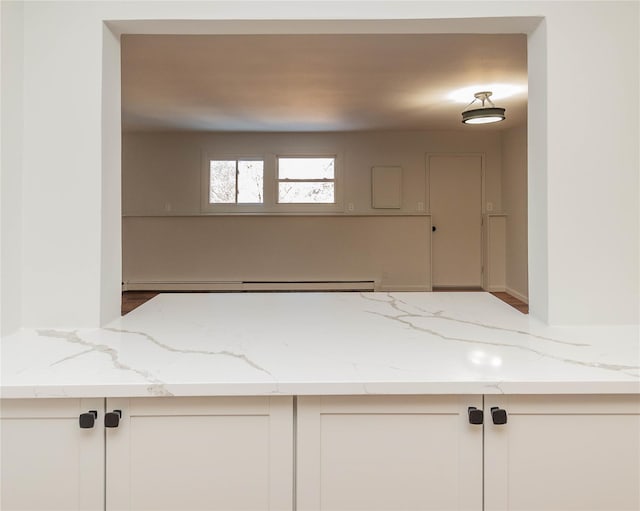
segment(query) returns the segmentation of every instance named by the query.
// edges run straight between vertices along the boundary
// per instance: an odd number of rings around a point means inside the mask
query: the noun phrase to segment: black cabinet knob
[[[437,230],[436,226],[432,226],[432,232],[435,232]]]
[[[97,410],[90,410],[89,412],[80,414],[79,417],[79,427],[83,429],[89,429],[94,427],[97,416]]]
[[[503,425],[507,423],[507,413],[505,410],[498,407],[492,407],[491,412],[493,424],[498,425]]]
[[[122,415],[122,410],[114,410],[111,412],[106,413],[104,419],[104,423],[105,427],[110,428],[116,428],[119,426],[119,422]]]
[[[479,425],[483,424],[483,410],[479,409],[475,407],[468,407],[468,417],[469,423],[475,425]]]

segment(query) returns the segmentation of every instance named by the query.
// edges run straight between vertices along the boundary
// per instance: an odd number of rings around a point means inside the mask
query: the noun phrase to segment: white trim
[[[230,152],[226,153],[203,148],[201,154],[200,205],[200,213],[185,215],[166,214],[148,216],[192,216],[225,215],[310,215],[352,214],[344,211],[344,175],[342,167],[343,157],[339,151],[313,152],[301,153],[284,151],[257,153]],[[287,158],[306,157],[329,157],[334,158],[334,203],[278,203],[278,178],[277,163],[279,157]],[[211,204],[209,200],[210,160],[250,160],[263,162],[263,203],[235,203]],[[129,212],[126,216],[138,216]]]
[[[485,291],[492,292],[506,292],[506,290],[504,286],[494,285],[490,286],[487,286],[483,288]]]
[[[122,291],[309,291],[313,290],[324,291],[338,290],[345,291],[371,291],[378,290],[374,280],[367,281],[321,281],[265,282],[221,281],[133,281],[123,282]],[[426,289],[404,289],[400,287],[391,287],[395,291],[410,290],[414,291]]]
[[[525,295],[507,286],[504,290],[507,293],[527,304],[529,303],[528,296]]]
[[[272,210],[285,213],[328,212],[343,212],[343,185],[342,156],[338,151],[332,152],[321,152],[305,153],[281,151],[274,154],[274,176],[271,178],[274,184],[274,191],[273,204],[268,203],[268,207]],[[279,184],[281,181],[279,177],[279,158],[334,158],[334,179],[330,181],[334,182],[334,203],[291,203],[279,202]],[[291,180],[295,182],[299,181],[303,182],[304,180]]]
[[[267,163],[265,154],[236,153],[220,153],[212,151],[202,150],[200,197],[200,214],[250,213],[260,213],[265,211],[266,193],[264,184],[268,178]],[[209,203],[210,169],[210,162],[214,160],[259,161],[263,162],[263,203]]]
[[[427,292],[431,291],[431,287],[427,284],[421,285],[391,285],[388,284],[384,285],[380,285],[376,291],[387,292]]]

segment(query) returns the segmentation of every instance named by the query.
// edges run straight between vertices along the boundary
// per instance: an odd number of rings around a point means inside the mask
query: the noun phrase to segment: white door
[[[429,155],[427,160],[429,175],[429,199],[433,230],[432,235],[432,286],[437,287],[481,287],[482,283],[481,231],[482,169],[482,157],[478,155]]]
[[[118,427],[107,428],[107,510],[116,511],[170,510],[175,511],[204,510],[210,511],[261,510],[285,511],[293,508],[293,409],[291,397],[237,397],[185,398],[153,398],[107,399],[107,412],[122,411]]]
[[[347,511],[351,510],[382,511],[439,510],[473,511],[482,509],[482,425],[471,425],[468,419],[468,406],[482,407],[482,396],[302,396],[298,398],[297,463],[297,509],[301,511]]]
[[[485,509],[493,511],[631,511],[640,509],[640,397],[636,395],[568,396],[485,396]],[[507,424],[494,425],[491,416],[491,407],[498,407],[507,413]]]
[[[102,510],[104,505],[104,429],[102,425],[104,399],[24,399],[24,400],[2,400],[0,421],[1,437],[1,470],[0,507],[3,511],[26,510],[34,511],[75,510],[79,511]],[[80,414],[89,414],[93,409],[96,413],[93,426],[90,419],[81,429],[79,418]]]

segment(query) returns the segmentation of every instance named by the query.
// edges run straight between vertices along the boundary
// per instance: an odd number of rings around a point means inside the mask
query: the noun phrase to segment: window
[[[264,185],[263,161],[259,160],[209,160],[209,194],[208,198],[209,204],[250,204],[263,203]]]
[[[305,204],[334,204],[336,200],[335,187],[336,183],[335,166],[335,157],[277,157],[277,201],[280,205],[284,203]]]
[[[342,185],[341,156],[335,153],[279,153],[274,152],[218,153],[203,151],[202,156],[200,201],[202,214],[242,215],[247,214],[342,214]]]

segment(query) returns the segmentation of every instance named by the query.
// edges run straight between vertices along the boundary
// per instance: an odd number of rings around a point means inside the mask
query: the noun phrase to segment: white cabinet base
[[[37,511],[98,511],[104,509],[104,431],[102,425],[104,399],[26,399],[22,400],[2,400],[0,425],[1,437],[1,477],[0,508],[4,511],[24,510]],[[79,414],[96,409],[98,417],[93,428],[84,430],[79,427]]]
[[[640,397],[633,395],[571,396],[556,395],[552,396],[486,396],[485,402],[485,509],[493,511],[636,511],[640,509]],[[489,413],[493,405],[505,409],[509,415],[507,425],[493,425]]]
[[[298,422],[297,467],[298,471],[297,488],[298,511],[396,510],[472,511],[482,509],[482,426],[469,424],[467,410],[470,405],[482,409],[482,396],[336,396],[332,397],[299,397],[297,411]]]
[[[107,510],[116,511],[206,510],[210,511],[261,510],[285,511],[293,508],[293,410],[291,397],[215,397],[211,398],[154,398],[108,399],[107,410],[122,409],[122,417],[119,427],[107,430]]]

